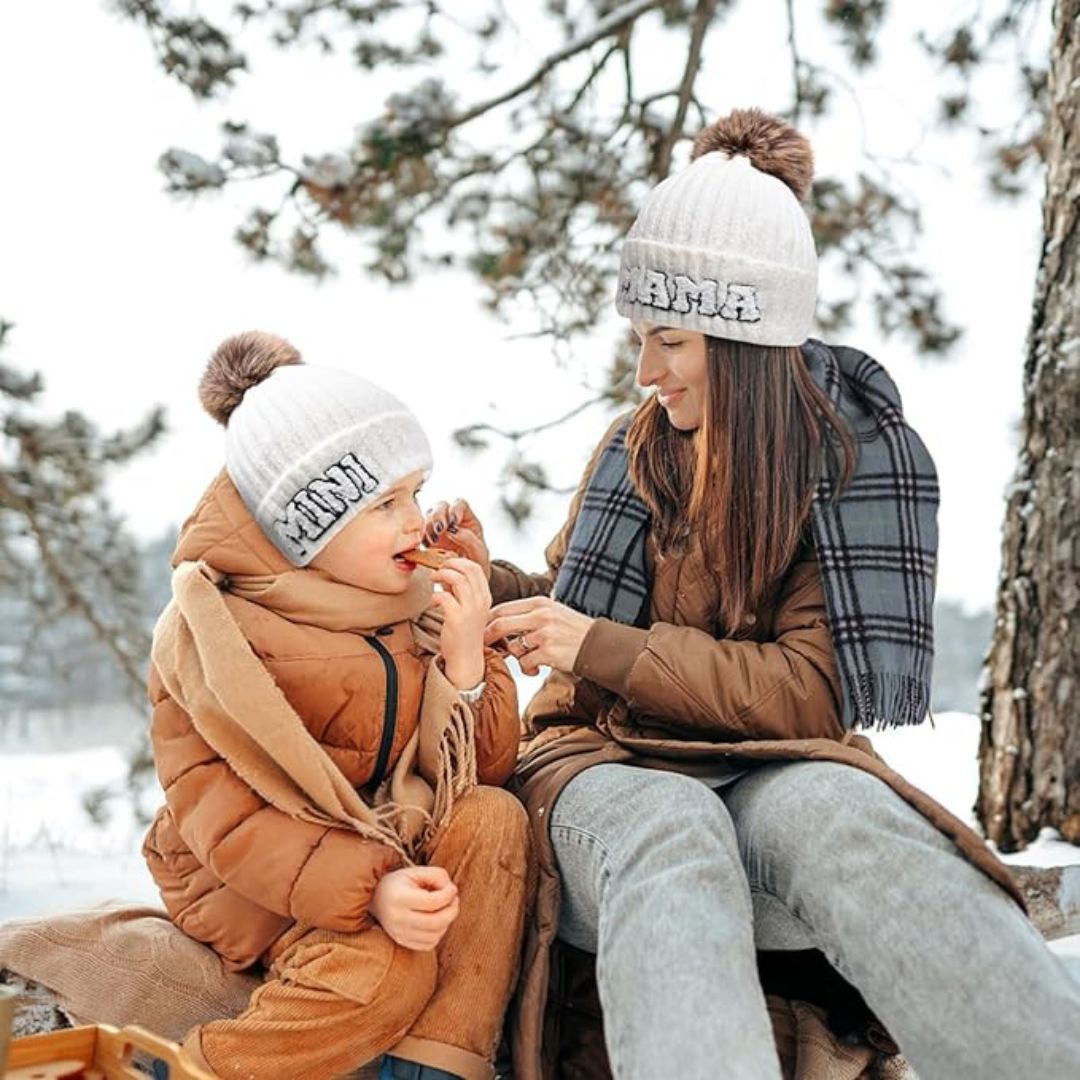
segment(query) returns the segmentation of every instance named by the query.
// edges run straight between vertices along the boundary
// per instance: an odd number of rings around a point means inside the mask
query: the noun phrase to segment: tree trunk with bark
[[[976,810],[987,836],[1008,852],[1025,846],[1045,825],[1057,828],[1069,841],[1080,844],[1080,0],[1056,0],[1050,78],[1050,117],[1047,148],[1048,172],[1043,211],[1044,236],[1025,366],[1022,447],[1007,501],[996,626],[987,664],[981,705],[980,788]],[[987,295],[987,314],[991,317],[996,301]]]

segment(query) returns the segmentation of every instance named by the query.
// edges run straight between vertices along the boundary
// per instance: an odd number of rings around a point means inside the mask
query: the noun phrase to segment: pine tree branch
[[[465,111],[448,125],[448,131],[462,126],[482,115],[518,97],[535,86],[560,64],[634,22],[644,13],[660,6],[663,0],[631,0],[597,22],[590,32],[572,41],[543,60],[539,66],[527,78],[496,97],[481,102]]]
[[[608,47],[600,59],[592,67],[589,74],[578,89],[566,110],[568,114],[573,112],[597,77],[603,71],[612,55],[621,48],[621,44],[617,42]]]
[[[26,498],[15,489],[0,471],[0,503],[20,515],[27,524],[45,570],[71,609],[84,619],[113,656],[126,677],[137,700],[141,701],[145,690],[144,674],[131,656],[120,645],[116,628],[108,626],[98,615],[94,606],[54,554],[32,501]]]
[[[788,27],[788,41],[792,64],[793,78],[793,93],[794,103],[792,113],[792,121],[797,127],[800,122],[802,109],[802,93],[801,62],[797,47],[796,34],[796,26],[794,8],[794,0],[786,0],[785,4]]]
[[[689,49],[679,92],[677,107],[671,126],[656,155],[654,172],[657,180],[665,179],[670,171],[673,150],[683,132],[687,113],[693,94],[694,84],[700,69],[702,47],[709,27],[715,14],[718,0],[699,0],[692,22]]]
[[[553,420],[527,428],[508,430],[485,423],[478,423],[469,425],[454,432],[455,438],[466,438],[481,432],[495,434],[512,442],[516,442],[527,436],[533,435],[560,426],[593,406],[609,399],[609,394],[599,394],[582,402],[566,413]]]

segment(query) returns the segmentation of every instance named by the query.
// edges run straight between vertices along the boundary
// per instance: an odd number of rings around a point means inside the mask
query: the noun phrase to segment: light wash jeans
[[[1080,990],[1007,894],[960,856],[950,842],[881,780],[852,767],[825,761],[763,765],[719,792],[679,774],[620,765],[600,765],[584,771],[567,786],[553,807],[550,828],[564,886],[559,937],[597,955],[597,979],[611,1064],[616,1079],[779,1080],[781,1074],[755,962],[755,911],[761,948],[818,947],[841,974],[859,990],[900,1046],[921,1080],[1060,1080],[1080,1077]],[[797,932],[787,940],[761,940],[762,913],[782,911]]]

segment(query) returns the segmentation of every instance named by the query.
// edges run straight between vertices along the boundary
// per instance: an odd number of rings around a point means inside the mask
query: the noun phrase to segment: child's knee
[[[422,1012],[435,992],[438,978],[438,965],[435,951],[414,951],[395,944],[392,961],[371,1002],[389,1018],[390,1024],[407,1029]]]
[[[413,952],[395,944],[379,929],[334,940],[319,930],[292,952],[277,974],[255,992],[245,1013],[234,1019],[213,1021],[192,1032],[184,1047],[207,1062],[216,1076],[244,1078],[252,1076],[338,1076],[355,1062],[372,1060],[400,1041],[421,1015],[436,989],[437,963],[435,952]]]
[[[453,806],[452,819],[466,821],[475,825],[491,826],[504,821],[515,821],[523,818],[527,825],[527,815],[521,802],[504,788],[484,785],[478,785]]]
[[[304,988],[326,991],[348,1004],[361,1008],[375,1007],[403,1013],[403,1020],[419,1013],[434,992],[437,976],[437,964],[434,952],[417,952],[398,945],[380,928],[373,928],[360,934],[335,938],[319,934],[309,943],[302,944],[294,951],[287,966],[280,971],[280,978],[285,983]]]
[[[527,812],[519,800],[505,789],[488,786],[478,786],[454,807],[451,820],[454,828],[475,835],[481,835],[502,847],[524,849],[529,845],[530,827]]]

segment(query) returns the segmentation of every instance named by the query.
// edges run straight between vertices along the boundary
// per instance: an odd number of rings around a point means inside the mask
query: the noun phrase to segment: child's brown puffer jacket
[[[355,931],[364,925],[371,895],[380,877],[402,863],[392,848],[342,829],[329,828],[293,819],[265,802],[197,733],[188,715],[172,700],[152,666],[148,690],[153,709],[151,733],[156,769],[167,799],[148,831],[143,851],[172,920],[189,935],[214,947],[233,971],[250,967],[295,920],[336,931]],[[415,647],[410,626],[400,622],[368,636],[302,624],[226,592],[225,601],[243,633],[306,726],[354,786],[361,789],[387,775],[417,725],[426,659]],[[172,561],[203,560],[226,575],[275,573],[292,569],[259,529],[226,475],[219,475],[184,526]],[[519,739],[517,700],[512,679],[500,657],[489,652],[486,665],[486,690],[475,710],[479,782],[501,786],[513,771]]]

